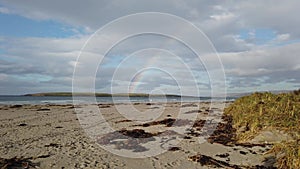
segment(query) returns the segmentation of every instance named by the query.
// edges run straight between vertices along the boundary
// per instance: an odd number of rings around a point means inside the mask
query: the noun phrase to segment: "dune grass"
[[[264,93],[255,93],[248,96],[245,96],[238,99],[226,109],[224,113],[233,117],[234,126],[237,130],[237,140],[243,142],[251,139],[255,137],[258,133],[264,129],[274,129],[286,132],[287,133],[292,136],[292,140],[279,143],[274,145],[271,151],[277,155],[277,164],[278,168],[298,168],[300,165],[300,95],[300,90],[298,90],[290,93],[274,94],[266,92]],[[244,130],[238,130],[242,128]]]

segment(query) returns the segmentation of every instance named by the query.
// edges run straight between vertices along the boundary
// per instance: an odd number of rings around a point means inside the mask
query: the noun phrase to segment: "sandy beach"
[[[0,105],[0,112],[0,147],[1,167],[10,166],[28,168],[124,168],[129,169],[142,168],[146,169],[161,168],[219,168],[262,168],[273,165],[274,161],[271,155],[265,154],[270,148],[268,144],[246,145],[238,145],[231,142],[232,130],[230,119],[222,118],[222,103],[216,102],[211,105],[207,103],[155,103],[113,104],[105,104],[93,105],[99,108],[103,118],[113,131],[107,130],[97,120],[97,111],[86,113],[80,110],[86,106],[60,105]],[[203,141],[204,135],[208,133],[210,124],[219,126],[207,140]],[[138,112],[144,112],[140,115],[132,113],[132,107]],[[97,131],[99,127],[103,134],[99,135]],[[226,102],[225,106],[231,104]]]

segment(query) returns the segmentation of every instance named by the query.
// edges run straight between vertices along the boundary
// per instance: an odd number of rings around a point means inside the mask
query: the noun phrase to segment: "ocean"
[[[208,102],[212,100],[213,101],[225,101],[221,98],[217,98],[203,97],[197,98],[199,97],[172,97],[174,96],[166,97],[156,96],[154,97],[129,97],[131,98],[125,97],[96,97],[96,101],[99,103],[118,103],[139,102]],[[73,98],[69,96],[0,96],[0,104],[72,104],[73,102]],[[76,103],[88,103],[90,102],[88,101],[92,99],[92,97],[76,97]],[[236,99],[237,98],[232,97],[228,97],[227,96],[226,101],[232,101]]]

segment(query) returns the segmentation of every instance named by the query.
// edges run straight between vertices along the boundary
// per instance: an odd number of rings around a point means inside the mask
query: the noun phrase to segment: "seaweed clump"
[[[225,145],[227,145],[231,143],[235,143],[236,139],[236,131],[233,127],[232,125],[233,121],[231,116],[226,116],[225,114],[222,118],[224,122],[218,124],[217,128],[216,129],[213,133],[208,139],[208,142],[213,143],[217,143]]]
[[[112,132],[98,138],[97,141],[99,144],[104,145],[112,144],[115,145],[116,149],[122,149],[133,150],[133,152],[141,152],[149,150],[140,144],[145,143],[146,143],[150,141],[155,141],[154,135],[155,137],[161,133],[148,133],[141,129],[137,129],[129,130],[123,129],[121,130]]]
[[[240,169],[241,167],[237,165],[231,164],[228,163],[220,160],[215,159],[211,157],[205,155],[197,154],[198,155],[190,156],[189,158],[191,161],[198,162],[203,166],[213,167],[213,168],[217,167],[228,168]]]
[[[17,168],[26,169],[35,168],[39,166],[39,164],[35,163],[33,163],[29,160],[33,158],[19,158],[16,157],[8,159],[0,158],[0,168],[3,169]]]
[[[136,126],[147,127],[155,125],[165,125],[166,127],[170,127],[183,126],[192,124],[193,121],[186,119],[176,119],[178,120],[171,118],[167,118],[162,120],[156,121],[155,121],[147,123],[137,125],[133,125]]]

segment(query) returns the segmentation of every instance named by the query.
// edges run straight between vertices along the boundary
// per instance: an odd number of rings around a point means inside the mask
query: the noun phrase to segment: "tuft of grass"
[[[300,166],[300,140],[293,140],[291,141],[287,141],[279,143],[274,145],[270,152],[274,152],[276,154],[277,158],[277,166],[278,168],[287,169],[289,168],[294,169],[298,169]]]
[[[225,114],[232,116],[234,126],[237,130],[236,137],[237,141],[243,142],[253,138],[261,131],[264,129],[274,129],[278,130],[283,131],[293,136],[294,140],[287,142],[282,142],[274,145],[271,151],[277,154],[282,154],[282,156],[278,157],[277,162],[278,168],[296,168],[300,166],[300,149],[299,145],[300,135],[300,89],[290,93],[273,94],[268,92],[262,93],[254,93],[250,95],[239,98],[224,111]],[[243,130],[239,129],[243,128]]]

